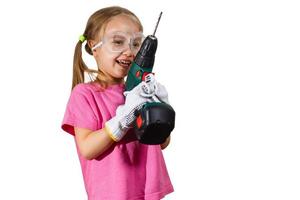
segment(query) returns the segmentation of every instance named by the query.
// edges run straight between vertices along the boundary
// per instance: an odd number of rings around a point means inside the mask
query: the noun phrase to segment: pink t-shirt
[[[165,164],[160,145],[143,145],[138,142],[132,130],[131,129],[120,142],[114,144],[105,152],[96,159],[88,160],[81,156],[77,147],[77,152],[80,160],[85,186],[89,200],[158,200],[162,198],[167,194],[173,192],[173,188]],[[74,135],[74,127],[86,128],[93,131],[101,129],[106,121],[113,117],[118,106],[124,103],[124,85],[113,85],[102,91],[97,84],[87,83],[76,85],[72,92],[66,110],[62,125],[62,129],[70,134]]]

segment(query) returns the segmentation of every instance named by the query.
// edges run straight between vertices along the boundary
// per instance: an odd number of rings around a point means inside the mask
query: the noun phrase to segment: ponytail
[[[76,44],[73,61],[73,73],[72,86],[72,90],[77,84],[84,83],[85,79],[84,78],[84,72],[86,72],[90,75],[92,75],[94,73],[98,73],[98,71],[96,70],[89,69],[82,59],[82,41],[78,41],[78,43]]]

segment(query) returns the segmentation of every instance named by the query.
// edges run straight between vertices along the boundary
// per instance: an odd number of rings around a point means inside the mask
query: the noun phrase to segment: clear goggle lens
[[[113,53],[120,53],[125,51],[129,48],[135,54],[138,52],[141,46],[144,39],[145,38],[143,34],[139,32],[137,33],[132,34],[121,32],[115,32],[113,33],[108,35],[104,37],[102,41],[95,45],[92,49],[93,50],[101,46],[105,47],[108,50]]]

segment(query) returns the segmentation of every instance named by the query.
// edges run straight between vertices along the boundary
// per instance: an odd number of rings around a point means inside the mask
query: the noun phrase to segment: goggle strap
[[[101,40],[99,43],[97,43],[93,48],[92,46],[92,51],[101,46],[103,43]]]

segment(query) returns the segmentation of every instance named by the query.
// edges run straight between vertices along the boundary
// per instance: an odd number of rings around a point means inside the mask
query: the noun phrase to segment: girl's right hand
[[[128,91],[124,93],[125,97],[125,102],[124,104],[119,106],[116,111],[116,116],[112,118],[105,123],[105,128],[113,140],[117,142],[121,140],[126,133],[132,123],[136,118],[135,113],[137,110],[141,109],[144,104],[148,102],[150,98],[141,95],[143,90],[142,88],[144,84],[142,82],[130,91]]]

